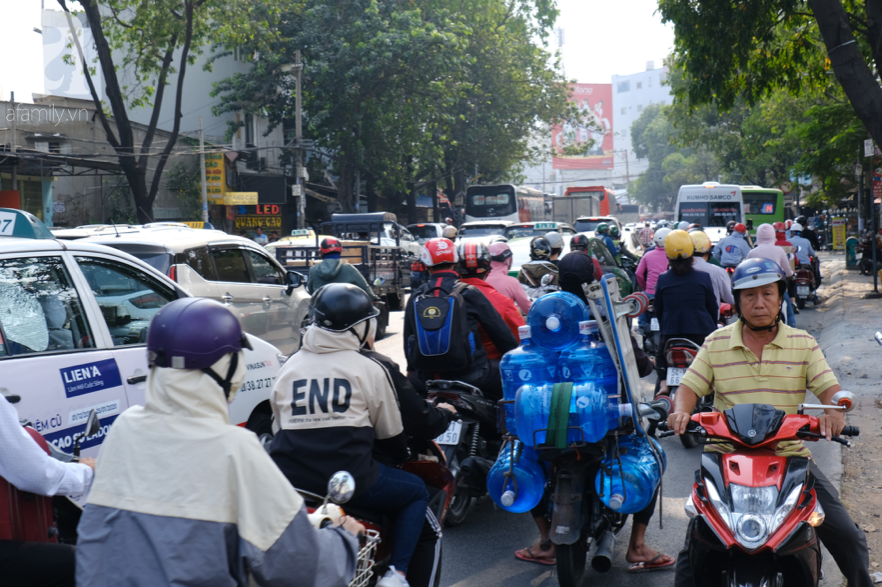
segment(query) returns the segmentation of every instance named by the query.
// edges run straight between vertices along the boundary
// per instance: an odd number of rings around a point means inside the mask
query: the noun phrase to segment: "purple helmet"
[[[150,366],[165,367],[180,369],[207,370],[225,355],[229,353],[237,353],[244,348],[253,349],[234,315],[218,301],[201,298],[189,297],[172,301],[155,314],[149,327],[147,339],[148,362]]]

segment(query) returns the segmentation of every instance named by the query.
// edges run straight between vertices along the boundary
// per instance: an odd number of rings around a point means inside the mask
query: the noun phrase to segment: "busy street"
[[[871,587],[882,584],[882,319],[882,1],[531,0],[7,0],[0,26],[0,526],[0,587]]]

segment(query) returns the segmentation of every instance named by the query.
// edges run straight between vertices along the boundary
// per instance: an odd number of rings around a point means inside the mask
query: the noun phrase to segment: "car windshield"
[[[504,226],[490,225],[492,226],[463,226],[460,231],[460,235],[464,237],[496,236],[500,236],[504,235]]]
[[[609,221],[602,219],[577,219],[574,227],[577,233],[586,232],[591,232],[595,231],[597,225]]]
[[[504,236],[510,240],[517,238],[533,237],[538,236],[544,236],[549,232],[559,232],[559,230],[546,228],[538,228],[534,225],[528,225],[526,226],[509,226],[504,231]]]
[[[438,234],[437,228],[435,225],[428,224],[424,225],[409,225],[408,230],[413,234],[416,239],[426,239],[435,238]]]

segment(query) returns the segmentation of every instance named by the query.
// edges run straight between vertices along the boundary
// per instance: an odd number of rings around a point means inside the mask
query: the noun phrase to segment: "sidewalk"
[[[882,572],[882,466],[882,435],[879,431],[882,420],[882,397],[879,393],[878,383],[882,368],[882,348],[875,342],[874,333],[882,328],[882,300],[861,300],[861,295],[872,290],[872,278],[860,275],[856,270],[846,270],[844,253],[820,253],[824,282],[819,293],[824,302],[815,308],[818,315],[818,331],[814,333],[820,346],[843,388],[857,394],[857,407],[847,415],[848,423],[861,428],[861,436],[853,440],[851,449],[820,442],[834,449],[834,453],[818,458],[819,464],[834,484],[840,487],[842,501],[854,519],[867,534],[870,551],[871,572]],[[830,571],[836,569],[830,558],[825,558],[824,567],[829,580],[833,580]],[[835,458],[835,452],[841,453],[841,460]],[[831,581],[824,581],[827,585],[836,584]]]

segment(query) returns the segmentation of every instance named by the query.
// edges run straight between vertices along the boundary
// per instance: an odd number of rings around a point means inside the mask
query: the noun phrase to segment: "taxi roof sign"
[[[34,215],[22,210],[7,208],[0,208],[0,237],[10,237],[34,239],[54,239],[55,237],[43,223]]]

